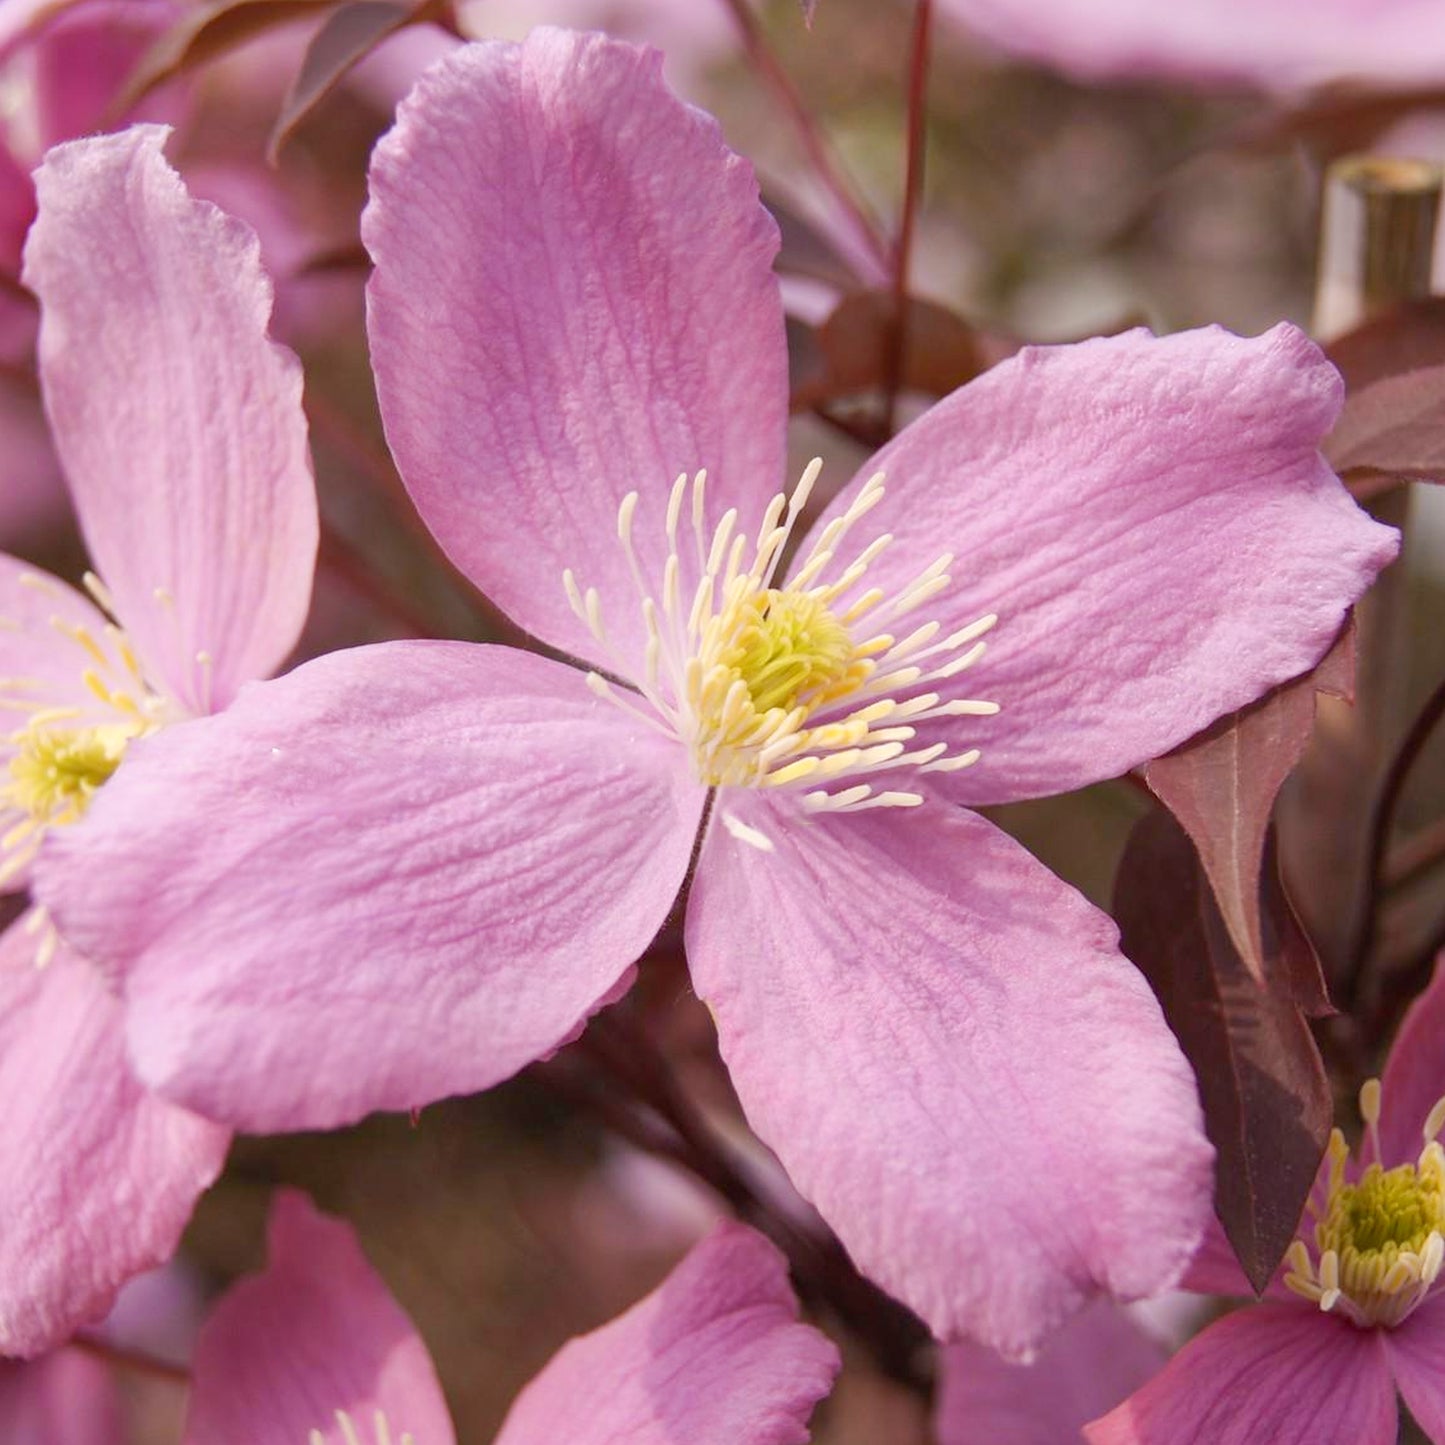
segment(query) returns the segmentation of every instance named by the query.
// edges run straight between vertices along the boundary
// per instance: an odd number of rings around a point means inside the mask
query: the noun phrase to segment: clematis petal
[[[664,919],[684,876],[704,794],[690,779],[685,754],[589,691],[576,670],[517,650],[460,643],[401,642],[327,655],[274,682],[252,685],[224,715],[176,725],[135,744],[80,824],[49,836],[36,867],[36,889],[70,939],[125,977],[131,1050],[142,1077],[171,1097],[250,1130],[336,1126],[377,1108],[402,1109],[490,1086],[560,1045],[613,990]]]
[[[336,1415],[343,1411],[364,1441],[412,1438],[420,1445],[454,1445],[454,1432],[431,1360],[413,1325],[364,1256],[349,1225],[319,1213],[303,1194],[282,1190],[273,1200],[268,1233],[269,1264],[263,1274],[236,1284],[218,1304],[200,1332],[192,1369],[193,1382],[184,1435],[185,1445],[302,1445],[318,1431],[325,1445],[354,1445]],[[378,1411],[385,1418],[386,1435],[375,1424]]]
[[[808,1420],[815,1404],[827,1393],[839,1367],[838,1351],[819,1331],[800,1323],[784,1260],[770,1243],[745,1226],[727,1223],[700,1242],[653,1293],[616,1320],[566,1345],[519,1395],[495,1445],[670,1445],[684,1441],[694,1445],[801,1445],[809,1439]]]
[[[0,1144],[0,1354],[31,1356],[65,1339],[76,1326],[103,1316],[123,1282],[172,1253],[198,1196],[220,1172],[229,1139],[227,1132],[144,1091],[125,1061],[122,1009],[91,965],[62,946],[46,966],[37,969],[35,937],[19,921],[0,936],[0,1095],[6,1102],[6,1124]]]
[[[1217,1216],[1211,1214],[1200,1245],[1179,1285],[1180,1289],[1201,1294],[1212,1294],[1243,1299],[1254,1299],[1256,1292],[1245,1274]],[[1291,1301],[1300,1298],[1283,1283],[1289,1267],[1287,1261],[1281,1261],[1266,1286],[1263,1297]],[[1327,1167],[1327,1161],[1321,1164],[1322,1178]]]
[[[1440,37],[1433,0],[1373,0],[1368,4],[1320,4],[1315,0],[1195,0],[1166,7],[1142,0],[941,0],[940,8],[1000,47],[1087,80],[1132,77],[1167,77],[1199,83],[1243,83],[1274,91],[1338,80],[1357,80],[1395,88],[1436,83],[1445,75],[1445,38]]]
[[[1445,1036],[1445,970],[1441,955],[1437,957],[1432,980],[1425,990],[1413,1000],[1402,1021],[1387,1058],[1382,1078],[1380,1138],[1383,1161],[1387,1166],[1416,1159],[1422,1146],[1422,1127],[1435,1104],[1445,1096],[1445,1059],[1440,1040]]]
[[[955,554],[954,585],[909,621],[937,617],[948,630],[997,613],[984,658],[944,686],[1001,704],[998,718],[965,718],[950,726],[983,752],[977,766],[939,778],[960,802],[985,803],[1063,791],[1119,773],[1178,744],[1220,716],[1312,666],[1334,640],[1346,610],[1396,552],[1398,536],[1358,510],[1316,451],[1340,406],[1340,378],[1312,341],[1284,325],[1257,339],[1241,339],[1215,328],[1156,339],[1143,332],[1021,352],[940,403],[884,449],[862,475],[884,470],[889,490],[873,516],[894,539],[866,579],[892,592],[946,550]],[[823,525],[854,497],[861,475],[822,517]]]
[[[1380,1332],[1396,1383],[1414,1419],[1432,1441],[1445,1440],[1445,1295],[1438,1293],[1417,1308],[1398,1328]]]
[[[1295,1304],[1269,1303],[1240,1310],[1211,1325],[1187,1345],[1162,1372],[1119,1407],[1084,1429],[1089,1445],[1295,1445],[1394,1445],[1399,1418],[1381,1331],[1362,1331],[1301,1301]]]
[[[1010,1363],[985,1347],[967,1342],[946,1348],[940,1358],[940,1382],[935,1424],[938,1445],[1064,1445],[1081,1440],[1081,1427],[1145,1383],[1164,1364],[1167,1352],[1115,1304],[1099,1299],[1068,1320],[1030,1365]]]
[[[724,1058],[749,1120],[866,1273],[917,1311],[943,1340],[967,1335],[1015,1356],[1026,1354],[1096,1289],[1132,1298],[1165,1288],[1180,1275],[1199,1241],[1211,1199],[1211,1150],[1203,1135],[1194,1081],[1143,979],[1118,953],[1113,924],[985,820],[939,804],[803,821],[789,807],[754,794],[723,793],[699,862],[685,928],[694,982],[715,1015]]]
[[[306,615],[317,539],[317,521],[297,361],[266,338],[272,295],[251,230],[205,203],[193,201],[162,155],[166,129],[139,125],[121,134],[72,142],[52,150],[37,174],[39,214],[26,247],[25,282],[41,299],[40,370],[46,405],[90,551],[139,654],[159,684],[197,713],[225,707],[242,681],[273,672],[293,645]]]
[[[734,505],[751,525],[782,482],[787,382],[781,302],[770,267],[779,242],[749,166],[725,147],[716,121],[673,97],[661,80],[661,54],[606,39],[542,28],[521,45],[475,44],[456,51],[424,76],[376,153],[362,235],[377,265],[369,290],[369,330],[387,436],[412,498],[451,558],[495,601],[536,636],[609,669],[639,675],[644,633],[636,589],[617,539],[619,503],[635,488],[643,498],[635,538],[644,576],[660,590],[668,492],[678,473],[709,470],[709,525]],[[570,609],[561,581],[567,568],[602,593],[615,654],[600,646]]]
[[[94,1357],[74,1348],[58,1350],[30,1363],[0,1361],[0,1437],[9,1445],[113,1445],[124,1438],[119,1398],[110,1371]]]

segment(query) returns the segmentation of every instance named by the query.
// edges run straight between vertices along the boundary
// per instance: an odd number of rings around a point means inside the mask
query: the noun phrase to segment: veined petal
[[[184,1432],[184,1445],[306,1445],[318,1431],[323,1445],[382,1445],[409,1437],[418,1445],[455,1445],[453,1429],[431,1360],[415,1328],[365,1258],[349,1225],[319,1213],[303,1194],[283,1190],[273,1201],[269,1229],[269,1260],[265,1273],[235,1285],[215,1308],[200,1333],[192,1369],[193,1383]],[[336,1414],[344,1411],[354,1431],[349,1437]],[[380,1411],[388,1434],[375,1422]]]
[[[1445,1096],[1445,987],[1445,969],[1441,965],[1439,956],[1430,985],[1413,1000],[1401,1023],[1389,1053],[1382,1076],[1380,1134],[1382,1161],[1387,1167],[1417,1158],[1422,1144],[1422,1129],[1434,1105]]]
[[[1445,1440],[1445,1294],[1437,1294],[1419,1307],[1396,1329],[1381,1332],[1384,1346],[1397,1385],[1416,1421],[1432,1441]]]
[[[0,1361],[0,1437],[9,1445],[112,1445],[124,1438],[119,1398],[109,1369],[96,1358],[77,1349],[61,1349],[29,1363]]]
[[[636,595],[617,537],[619,504],[635,489],[645,501],[636,543],[643,574],[660,590],[667,547],[660,518],[678,474],[709,471],[708,532],[733,505],[750,527],[782,482],[787,381],[781,302],[771,268],[778,230],[760,204],[752,168],[725,147],[716,121],[674,98],[661,81],[661,55],[592,35],[541,29],[520,46],[485,42],[456,51],[424,76],[376,153],[362,235],[377,265],[369,290],[369,330],[387,436],[412,498],[449,555],[487,594],[534,635],[608,669],[639,676],[645,627],[635,600],[605,615],[613,650],[602,647],[572,611],[562,585],[565,568],[608,600]],[[686,598],[697,571],[679,579]]]
[[[495,1445],[732,1445],[804,1445],[813,1406],[828,1392],[840,1364],[837,1350],[821,1333],[801,1323],[782,1255],[760,1235],[742,1225],[724,1223],[691,1251],[657,1290],[616,1320],[566,1345],[516,1399]]]
[[[716,1018],[723,1056],[750,1122],[868,1275],[914,1308],[943,1340],[969,1336],[1015,1356],[1026,1354],[1098,1289],[1129,1299],[1165,1288],[1180,1275],[1200,1238],[1211,1197],[1211,1150],[1203,1135],[1194,1081],[1143,979],[1118,953],[1113,924],[985,820],[942,804],[818,818],[808,825],[789,807],[752,793],[723,791],[699,861],[687,918],[687,948],[696,987]]]
[[[139,125],[121,134],[76,141],[52,150],[37,174],[39,214],[26,247],[25,282],[41,299],[40,370],[46,405],[91,555],[115,601],[117,613],[156,682],[196,713],[225,707],[242,681],[272,672],[292,648],[307,612],[318,525],[297,362],[266,337],[272,297],[252,231],[204,202],[193,201],[162,155],[166,129]]]
[[[36,890],[69,938],[124,976],[131,1049],[141,1076],[171,1097],[250,1130],[336,1126],[377,1108],[402,1109],[490,1086],[561,1044],[612,991],[663,921],[683,879],[705,794],[690,779],[685,752],[590,692],[577,670],[511,648],[407,641],[327,655],[274,682],[252,685],[225,714],[173,726],[135,744],[80,824],[48,838],[36,867]]]
[[[76,1327],[104,1315],[122,1283],[171,1255],[197,1198],[219,1173],[228,1143],[228,1132],[143,1090],[125,1060],[122,1009],[91,965],[62,946],[44,968],[36,967],[36,938],[19,921],[0,937],[0,1097],[5,1098],[6,1120],[0,1144],[0,1354],[31,1356],[65,1339]]]
[[[1083,1425],[1144,1384],[1165,1363],[1166,1351],[1118,1307],[1101,1299],[1085,1307],[1058,1331],[1031,1364],[1010,1363],[985,1346],[968,1343],[947,1347],[940,1356],[940,1382],[935,1424],[938,1445],[1077,1445]]]
[[[937,405],[884,449],[820,519],[820,527],[846,508],[865,479],[881,469],[888,490],[872,517],[895,540],[868,571],[867,585],[897,590],[946,550],[954,555],[953,585],[918,613],[950,630],[997,613],[985,656],[957,679],[965,695],[999,703],[999,716],[924,726],[983,750],[977,765],[939,779],[959,802],[985,803],[1063,791],[1121,773],[1188,738],[1218,717],[1311,667],[1334,640],[1346,610],[1396,552],[1398,537],[1357,509],[1316,450],[1340,407],[1340,378],[1311,341],[1282,325],[1258,339],[1242,339],[1215,328],[1155,339],[1143,332],[1021,352]]]
[[[1083,1432],[1090,1445],[1301,1445],[1394,1445],[1399,1420],[1381,1331],[1364,1331],[1302,1302],[1257,1305],[1233,1313],[1196,1336],[1147,1386]]]

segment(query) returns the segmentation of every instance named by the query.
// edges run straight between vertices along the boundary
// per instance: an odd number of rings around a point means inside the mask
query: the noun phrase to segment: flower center
[[[130,742],[170,720],[171,706],[149,687],[126,637],[117,626],[106,626],[101,637],[56,615],[50,623],[65,642],[75,647],[76,680],[84,686],[62,702],[45,695],[45,686],[33,678],[0,677],[0,710],[21,714],[23,724],[3,739],[11,753],[0,775],[0,888],[10,883],[30,865],[48,829],[71,824],[83,816],[95,794],[116,771]],[[37,574],[27,574],[22,581],[44,592],[55,585]],[[94,578],[86,581],[99,601],[105,599],[104,590]]]
[[[1379,1162],[1379,1080],[1369,1080],[1361,1090],[1360,1106],[1376,1157],[1352,1183],[1347,1176],[1348,1148],[1339,1129],[1333,1130],[1328,1148],[1329,1170],[1323,1201],[1313,1201],[1315,1258],[1302,1237],[1295,1240],[1288,1253],[1287,1287],[1328,1311],[1335,1310],[1361,1327],[1398,1325],[1425,1299],[1445,1263],[1445,1153],[1436,1137],[1445,1125],[1445,1098],[1436,1104],[1424,1126],[1424,1146],[1417,1160],[1387,1169]]]
[[[953,677],[976,662],[997,616],[990,614],[945,637],[936,620],[900,632],[896,624],[947,588],[952,558],[946,553],[893,595],[861,585],[869,568],[893,540],[884,533],[843,563],[839,553],[852,528],[883,499],[883,476],[870,477],[846,511],[827,524],[785,584],[773,585],[782,556],[821,467],[814,461],[790,497],[779,494],[768,506],[755,540],[737,532],[737,512],[731,509],[710,534],[704,525],[706,473],[676,479],[664,521],[668,551],[657,596],[644,578],[632,539],[638,493],[628,494],[619,511],[618,534],[638,591],[646,639],[643,678],[632,680],[649,710],[595,672],[587,678],[593,690],[688,747],[698,779],[708,787],[808,785],[801,802],[808,811],[852,811],[879,806],[915,806],[924,799],[918,791],[874,786],[875,774],[907,768],[919,773],[966,768],[980,757],[977,748],[951,752],[947,743],[914,746],[918,724],[931,719],[998,712],[995,703],[943,697],[929,686]],[[583,591],[569,569],[563,581],[573,610],[626,673],[629,664],[610,643],[596,589]],[[688,505],[698,581],[684,597],[679,524]]]
[[[336,1410],[335,1417],[343,1445],[378,1445],[415,1445],[415,1439],[409,1431],[393,1435],[386,1416],[381,1410],[373,1412],[373,1433],[364,1433],[349,1413],[343,1410]],[[308,1445],[327,1445],[327,1435],[321,1428],[312,1428],[308,1436]]]

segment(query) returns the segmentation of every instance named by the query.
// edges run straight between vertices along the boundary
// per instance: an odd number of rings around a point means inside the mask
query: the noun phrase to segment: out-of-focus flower
[[[0,1145],[0,1352],[33,1354],[106,1309],[120,1283],[169,1254],[196,1198],[221,1167],[229,1132],[147,1092],[125,1064],[120,1003],[94,967],[55,936],[30,866],[45,837],[78,821],[139,739],[181,719],[227,706],[243,681],[272,672],[293,645],[306,613],[318,530],[297,364],[266,337],[271,295],[250,231],[190,196],[162,156],[163,128],[143,127],[55,149],[38,174],[40,210],[26,250],[25,279],[41,302],[39,366],[46,407],[98,578],[89,581],[95,602],[14,558],[0,557],[0,699],[9,718],[0,756],[0,879],[9,891],[31,884],[33,907],[0,938],[0,1088],[7,1105]]]
[[[1356,81],[1386,88],[1425,85],[1445,81],[1445,37],[1436,0],[1181,0],[1163,6],[1153,0],[940,0],[939,8],[999,47],[1089,81],[1156,76],[1199,83],[1245,84],[1271,91],[1302,88],[1334,81]]]
[[[1261,1304],[1227,1316],[1198,1335],[1148,1384],[1085,1432],[1092,1445],[1238,1445],[1267,1439],[1274,1445],[1394,1445],[1398,1431],[1396,1385],[1430,1440],[1445,1443],[1445,1292],[1438,1287],[1445,1251],[1445,1152],[1437,1138],[1445,1124],[1445,971],[1437,964],[1435,979],[1407,1014],[1380,1081],[1369,1081],[1360,1093],[1365,1132],[1356,1158],[1335,1130],[1296,1238]],[[1190,1287],[1243,1295],[1250,1290],[1222,1239],[1216,1236],[1190,1273]]]
[[[225,715],[147,738],[80,827],[50,839],[38,866],[67,934],[125,977],[133,1058],[149,1083],[191,1106],[253,1130],[327,1125],[489,1086],[562,1044],[623,987],[691,870],[686,949],[748,1119],[864,1270],[919,1311],[937,1332],[1025,1352],[1097,1289],[1137,1297],[1172,1283],[1193,1251],[1209,1207],[1210,1161],[1190,1072],[1108,920],[967,806],[1060,791],[1127,770],[1315,663],[1397,540],[1357,510],[1316,452],[1340,405],[1339,377],[1301,333],[1133,335],[1024,353],[943,402],[899,436],[821,516],[788,568],[782,562],[814,475],[781,497],[787,398],[775,227],[713,121],[667,93],[654,55],[596,37],[540,30],[522,47],[484,43],[454,53],[422,81],[375,160],[364,235],[376,261],[369,320],[387,434],[414,500],[457,564],[520,623],[585,669],[504,648],[414,641],[326,657],[244,695]]]
[[[123,1439],[119,1397],[109,1369],[94,1357],[75,1347],[57,1350],[37,1360],[25,1363],[0,1360],[0,1437],[9,1445],[115,1445]]]
[[[564,1347],[519,1396],[497,1438],[497,1445],[734,1445],[798,1445],[808,1439],[807,1420],[838,1370],[837,1352],[822,1334],[799,1322],[783,1259],[764,1238],[741,1225],[724,1224],[697,1245],[654,1292],[616,1320]],[[419,1445],[454,1445],[453,1429],[431,1361],[411,1323],[366,1261],[348,1225],[319,1214],[302,1195],[282,1192],[272,1205],[269,1266],[263,1275],[239,1284],[217,1305],[198,1342],[185,1438],[187,1445]]]

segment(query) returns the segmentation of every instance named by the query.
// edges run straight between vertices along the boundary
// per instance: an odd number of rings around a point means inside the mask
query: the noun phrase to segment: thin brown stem
[[[71,1339],[71,1345],[116,1368],[182,1386],[189,1385],[191,1377],[188,1368],[112,1342],[90,1332],[80,1332]]]
[[[1405,888],[1418,881],[1445,859],[1445,819],[1439,819],[1408,837],[1389,853],[1384,865],[1383,876],[1384,887],[1391,892]]]
[[[1359,998],[1364,972],[1376,939],[1383,886],[1384,858],[1396,811],[1411,771],[1445,712],[1445,680],[1442,680],[1427,700],[1412,724],[1389,766],[1373,809],[1369,827],[1365,877],[1365,895],[1347,973],[1341,989],[1341,1003],[1347,1008]]]
[[[846,177],[831,153],[799,91],[774,54],[761,26],[745,0],[722,0],[735,20],[748,58],[772,90],[774,96],[791,121],[812,168],[862,244],[880,267],[887,268],[892,260],[881,225]]]
[[[904,182],[898,234],[893,252],[892,285],[893,315],[886,369],[885,432],[890,437],[895,429],[897,405],[904,375],[908,339],[910,266],[917,213],[922,193],[926,145],[926,98],[931,34],[932,0],[917,0],[910,44]]]

